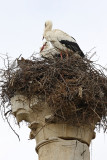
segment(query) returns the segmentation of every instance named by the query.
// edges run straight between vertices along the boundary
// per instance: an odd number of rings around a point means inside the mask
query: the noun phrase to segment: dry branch
[[[52,111],[52,113],[57,122],[62,122],[79,125],[82,123],[88,124],[95,123],[99,122],[99,125],[103,124],[106,129],[107,122],[106,118],[107,114],[107,78],[104,73],[104,69],[100,67],[102,69],[97,69],[92,61],[86,58],[82,59],[81,57],[77,57],[73,55],[74,56],[69,56],[69,59],[64,58],[61,61],[60,57],[56,57],[53,59],[47,59],[39,60],[35,58],[35,60],[31,60],[22,58],[21,60],[17,60],[18,65],[15,68],[15,70],[8,67],[8,69],[3,72],[3,75],[5,80],[1,87],[2,87],[1,99],[3,103],[10,102],[10,98],[14,96],[15,94],[19,93],[24,95],[29,99],[36,95],[39,96],[38,97],[42,95],[47,102]],[[99,121],[102,119],[101,124]]]

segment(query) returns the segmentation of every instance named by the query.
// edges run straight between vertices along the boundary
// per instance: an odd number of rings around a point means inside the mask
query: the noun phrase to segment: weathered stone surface
[[[88,145],[85,144],[80,142],[77,140],[63,140],[59,138],[52,138],[46,141],[44,141],[37,146],[36,149],[39,155],[39,160],[84,160],[82,159],[86,160],[89,160],[90,158],[89,148]]]
[[[52,117],[51,112],[46,102],[43,102],[40,98],[40,100],[35,96],[33,99],[29,100],[24,96],[22,95],[15,95],[11,100],[12,107],[12,111],[18,122],[18,123],[24,120],[28,122],[29,122],[29,128],[31,129],[30,138],[31,139],[36,139],[37,147],[36,145],[36,150],[39,156],[39,160],[72,160],[88,160],[90,159],[89,148],[90,143],[93,138],[95,138],[94,128],[94,124],[90,124],[90,126],[86,125],[78,126],[74,126],[66,124],[61,123],[57,124]]]
[[[93,127],[85,126],[78,127],[76,126],[72,126],[65,124],[51,124],[47,125],[40,127],[37,128],[34,134],[36,135],[36,139],[37,143],[38,143],[43,140],[46,139],[53,137],[57,137],[69,140],[70,139],[76,139],[89,145],[90,145],[91,140],[94,138],[95,138],[94,128]]]
[[[39,101],[38,98],[36,96],[32,99],[30,100],[26,99],[28,98],[22,95],[15,95],[15,96],[11,98],[11,102],[12,110],[13,115],[16,117],[18,123],[22,121],[23,120],[24,120],[31,123],[35,121],[36,121],[40,122],[38,123],[44,125],[45,123],[45,116],[50,114],[51,113],[49,109],[49,107],[48,107],[46,102],[42,102],[41,99]]]

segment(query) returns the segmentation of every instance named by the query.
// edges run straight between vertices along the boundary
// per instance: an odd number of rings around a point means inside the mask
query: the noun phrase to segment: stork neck
[[[52,30],[52,25],[47,25],[44,31],[44,33],[45,33]]]
[[[45,37],[48,41],[49,39],[49,35],[51,34],[51,30],[47,30],[47,28],[44,32],[44,35],[43,33],[44,39]]]
[[[52,30],[52,28],[48,27],[46,29],[45,27],[44,33],[45,33]]]

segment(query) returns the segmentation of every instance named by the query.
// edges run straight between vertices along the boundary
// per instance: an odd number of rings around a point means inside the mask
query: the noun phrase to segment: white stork
[[[55,49],[55,47],[54,49],[50,43],[46,41],[47,42],[44,42],[42,47],[40,49],[40,54],[43,56],[41,57],[47,58],[51,58],[52,60],[54,56],[59,54],[57,52]]]
[[[60,30],[56,29],[52,30],[52,22],[50,21],[46,21],[45,23],[45,27],[43,37],[44,38],[52,44],[54,48],[61,52],[61,54],[62,56],[62,53],[66,53],[68,56],[68,53],[72,53],[76,52],[77,53],[82,57],[84,57],[84,53],[82,51],[74,38],[70,36],[66,33]]]

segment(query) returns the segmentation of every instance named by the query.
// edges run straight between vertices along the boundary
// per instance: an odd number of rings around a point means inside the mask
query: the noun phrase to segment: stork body
[[[70,53],[68,52],[72,53],[76,52],[77,53],[82,57],[84,57],[84,53],[82,51],[74,38],[70,36],[66,33],[60,30],[56,29],[52,30],[52,22],[50,21],[46,21],[45,24],[45,28],[43,36],[47,41],[50,41],[53,46],[54,47],[59,51],[61,51],[63,53]]]

